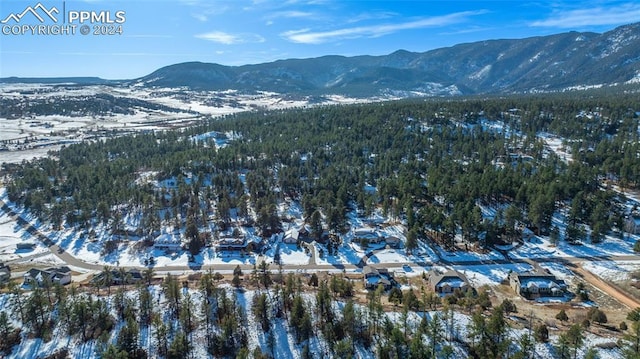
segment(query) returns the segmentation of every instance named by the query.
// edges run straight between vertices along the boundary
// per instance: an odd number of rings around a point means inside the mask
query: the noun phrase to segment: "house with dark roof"
[[[142,272],[136,268],[132,268],[127,271],[127,275],[130,282],[135,283],[142,281],[144,279],[143,276]]]
[[[34,243],[30,243],[20,242],[22,243],[17,243],[16,246],[17,250],[23,250],[25,251],[32,250],[35,248],[36,244]]]
[[[125,270],[115,269],[110,269],[108,272],[103,271],[97,274],[91,279],[91,283],[105,286],[127,284],[135,283],[139,282],[143,280],[143,276],[139,269],[133,268]],[[109,283],[106,283],[107,273],[109,274]]]
[[[563,280],[557,278],[548,271],[538,267],[535,271],[521,273],[519,272],[510,272],[508,278],[510,287],[518,294],[528,299],[533,299],[543,297],[561,297],[565,295],[567,291],[567,286]]]
[[[392,275],[387,269],[383,268],[375,268],[371,266],[366,266],[363,268],[364,284],[365,289],[375,290],[379,285],[383,286],[385,290],[389,290],[396,282]]]
[[[39,286],[42,286],[47,283],[65,285],[71,283],[71,269],[65,265],[60,267],[56,267],[48,268],[44,270],[33,268],[29,270],[24,274],[23,279],[23,284],[29,286],[35,284]]]
[[[384,241],[388,247],[396,249],[399,248],[400,248],[402,243],[400,239],[397,237],[393,236],[389,236],[384,238]]]
[[[367,226],[358,228],[352,230],[353,236],[353,240],[355,243],[366,244],[366,245],[373,244],[375,245],[380,244],[385,244],[392,248],[400,248],[402,243],[398,237],[393,236],[389,236],[384,233],[377,228]]]
[[[433,271],[430,272],[428,278],[429,287],[436,293],[444,296],[452,294],[458,291],[465,292],[473,289],[465,275],[455,270],[450,270],[444,273]]]
[[[219,251],[241,251],[247,249],[248,243],[244,237],[239,238],[233,237],[221,237],[217,242],[216,246]]]

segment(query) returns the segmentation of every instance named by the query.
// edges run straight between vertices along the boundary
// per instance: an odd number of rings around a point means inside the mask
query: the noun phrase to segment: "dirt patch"
[[[582,323],[586,317],[591,305],[595,305],[607,315],[607,323],[603,325],[594,324],[589,328],[590,332],[606,337],[618,338],[622,336],[622,332],[616,330],[621,322],[626,320],[626,316],[629,311],[627,307],[622,305],[616,300],[580,277],[576,277],[575,281],[583,282],[591,300],[591,303],[583,303],[577,298],[565,303],[539,303],[525,299],[518,295],[507,285],[492,286],[492,301],[495,307],[505,299],[510,299],[516,306],[518,311],[510,321],[512,326],[519,328],[527,327],[530,319],[532,319],[534,326],[544,322],[548,327],[566,331],[573,323]],[[569,318],[566,322],[559,321],[554,317],[563,309]]]
[[[640,307],[640,301],[614,284],[605,281],[579,266],[572,269],[576,274],[586,281],[610,296],[625,306],[630,310]]]

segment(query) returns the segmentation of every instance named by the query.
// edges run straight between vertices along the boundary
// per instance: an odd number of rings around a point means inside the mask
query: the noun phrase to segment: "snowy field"
[[[640,262],[622,261],[598,261],[596,262],[586,262],[582,264],[582,267],[590,272],[607,281],[625,281],[631,279],[631,275],[635,272],[640,271]]]
[[[80,100],[91,96],[108,95],[117,98],[141,100],[154,105],[160,105],[168,107],[161,110],[144,107],[132,107],[130,114],[114,113],[107,113],[103,115],[84,115],[80,114],[68,115],[52,114],[34,115],[24,118],[0,118],[0,141],[13,141],[2,145],[4,150],[0,152],[0,162],[14,163],[46,155],[48,150],[57,150],[60,145],[78,142],[104,136],[104,131],[112,131],[129,132],[184,127],[206,118],[222,116],[247,111],[285,109],[289,108],[336,104],[350,104],[385,100],[386,98],[357,99],[334,95],[321,98],[303,97],[293,99],[278,93],[260,91],[252,94],[241,93],[237,91],[193,91],[181,88],[157,88],[149,89],[138,86],[113,86],[99,85],[77,86],[63,86],[43,84],[0,84],[0,98],[18,101],[53,101],[57,99]]]
[[[0,262],[5,262],[17,260],[24,257],[31,256],[47,252],[48,250],[45,246],[41,244],[17,225],[15,221],[0,211]],[[34,245],[33,249],[18,249],[17,245],[21,243],[24,244],[32,244]]]
[[[460,265],[452,266],[454,269],[464,274],[472,285],[477,288],[485,285],[490,286],[496,286],[506,279],[510,271],[521,272],[529,271],[533,268],[527,264],[497,264],[493,265]]]

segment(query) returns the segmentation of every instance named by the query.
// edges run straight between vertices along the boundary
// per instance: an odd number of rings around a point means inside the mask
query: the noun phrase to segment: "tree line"
[[[612,229],[623,230],[625,212],[618,194],[601,186],[605,179],[624,188],[636,188],[640,174],[640,162],[636,155],[638,148],[638,114],[631,95],[588,97],[559,95],[453,100],[411,100],[343,106],[332,106],[236,114],[206,121],[200,125],[177,131],[157,131],[67,146],[51,157],[2,167],[12,178],[6,186],[10,200],[22,205],[52,227],[71,226],[87,231],[103,223],[115,236],[124,232],[123,217],[140,217],[133,235],[144,237],[158,232],[161,226],[171,224],[194,231],[213,220],[219,228],[229,227],[234,212],[247,222],[256,224],[264,236],[279,231],[285,218],[276,210],[284,200],[300,201],[309,220],[315,211],[321,212],[325,227],[338,234],[347,231],[346,213],[354,210],[365,217],[378,207],[389,217],[408,220],[410,238],[424,239],[431,230],[440,234],[445,246],[458,231],[469,242],[478,242],[485,231],[490,241],[501,236],[515,236],[512,223],[523,223],[541,234],[555,234],[550,218],[560,206],[571,206],[570,226],[564,237],[572,241],[601,241]],[[568,162],[554,154],[536,134],[545,130],[563,136],[574,160]],[[482,204],[506,208],[490,223],[482,219],[480,208]],[[234,134],[225,147],[217,148],[214,141],[226,138],[228,134]],[[216,134],[203,139],[194,139],[202,133]],[[144,173],[151,173],[151,180],[140,180]],[[486,124],[499,124],[497,131]],[[201,243],[194,243],[196,253]]]
[[[358,353],[380,358],[454,358],[462,356],[476,358],[535,358],[535,343],[550,343],[553,354],[560,358],[575,358],[579,350],[591,359],[596,353],[594,349],[586,347],[586,332],[591,323],[606,324],[606,315],[593,307],[582,322],[569,325],[553,340],[545,323],[531,320],[517,331],[510,317],[519,310],[508,298],[494,306],[486,290],[459,292],[443,298],[430,291],[411,289],[402,291],[396,287],[386,293],[382,287],[368,292],[365,300],[355,298],[354,283],[338,274],[321,278],[314,274],[305,276],[273,271],[266,266],[244,274],[238,267],[234,272],[233,288],[221,283],[222,275],[208,271],[183,280],[169,274],[158,285],[151,269],[144,273],[144,280],[134,285],[123,282],[111,293],[112,281],[105,275],[91,288],[66,287],[45,283],[25,293],[13,283],[6,294],[8,303],[0,312],[0,349],[3,355],[11,355],[15,347],[28,338],[39,338],[46,342],[68,336],[82,346],[88,342],[101,358],[189,358],[197,348],[203,348],[212,357],[235,358],[277,358],[280,349],[297,351],[301,358],[352,358]],[[640,316],[637,308],[626,317],[631,324],[620,323],[623,339],[619,344],[623,358],[637,358],[640,350]],[[60,348],[51,358],[69,358],[69,348]],[[564,323],[570,319],[562,309],[555,318]],[[249,332],[257,333],[257,345],[250,345]],[[293,344],[282,338],[283,334],[292,335]]]

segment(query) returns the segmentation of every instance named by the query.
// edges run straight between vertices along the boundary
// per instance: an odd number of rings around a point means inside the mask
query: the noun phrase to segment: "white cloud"
[[[192,6],[201,5],[202,3],[202,1],[200,0],[178,0],[178,2],[188,6]]]
[[[194,13],[190,15],[195,18],[197,20],[202,22],[206,22],[208,19],[208,17],[206,15],[197,13]]]
[[[378,37],[400,31],[414,29],[444,26],[465,21],[468,17],[487,13],[483,10],[477,11],[468,11],[410,21],[401,23],[353,27],[338,29],[334,30],[313,32],[308,29],[294,30],[281,33],[282,36],[290,41],[298,43],[316,44],[345,39],[352,39],[364,37]]]
[[[209,2],[198,0],[179,0],[180,3],[184,5],[195,9],[189,14],[195,19],[201,22],[207,22],[212,17],[218,16],[223,14],[227,12],[230,8],[229,6],[214,2]]]
[[[348,23],[354,23],[371,20],[378,20],[391,18],[396,16],[399,14],[392,12],[369,12],[367,13],[363,13],[356,16],[352,17],[347,20]]]
[[[640,21],[640,4],[629,3],[618,6],[606,8],[602,7],[594,7],[586,9],[572,10],[564,11],[556,10],[546,19],[533,22],[529,25],[536,27],[549,27],[568,28],[586,26],[611,25],[624,24]]]
[[[232,34],[220,31],[213,31],[208,33],[198,34],[194,37],[201,39],[218,43],[228,45],[238,44],[245,43],[261,43],[266,41],[262,36],[255,34]]]
[[[128,35],[123,35],[124,37],[133,38],[175,38],[175,36],[173,35],[152,34],[131,34],[133,35],[126,34]]]
[[[494,27],[488,27],[470,26],[472,27],[451,31],[441,32],[440,35],[456,35],[474,33],[493,30],[496,28]]]
[[[315,15],[311,12],[292,10],[288,11],[280,11],[269,14],[266,18],[268,19],[281,18],[306,18],[314,16]]]

